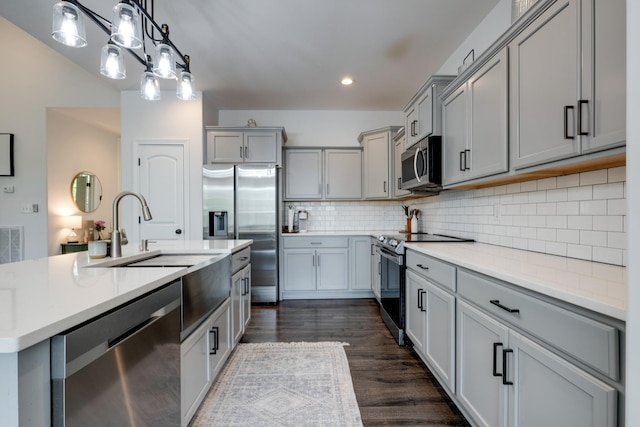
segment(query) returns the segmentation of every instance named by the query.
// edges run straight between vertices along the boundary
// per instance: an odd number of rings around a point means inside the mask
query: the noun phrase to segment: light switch
[[[3,186],[3,192],[6,193],[14,193],[15,189],[13,185]]]

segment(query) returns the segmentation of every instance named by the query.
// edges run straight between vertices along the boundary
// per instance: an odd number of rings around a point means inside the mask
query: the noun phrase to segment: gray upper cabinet
[[[406,138],[405,129],[401,128],[393,137],[394,151],[394,156],[393,179],[391,187],[392,193],[392,197],[401,197],[411,195],[411,191],[402,189],[401,184],[402,172],[401,157],[405,149],[405,142]]]
[[[625,92],[626,88],[625,59],[625,0],[613,0],[604,4],[595,0],[558,0],[552,4],[509,44],[511,88],[510,92],[512,161],[516,169],[532,166],[625,144]]]
[[[327,149],[319,148],[309,149],[285,149],[285,200],[313,200],[317,199],[332,200],[358,200],[362,198],[362,150],[358,148],[352,149]]]
[[[262,127],[250,128],[206,127],[207,163],[255,163],[280,165],[282,160],[282,146],[286,141],[287,137],[284,128],[266,128]]]
[[[584,101],[578,105],[582,116],[581,133],[586,133],[582,140],[582,149],[583,153],[626,144],[626,2],[622,0],[612,0],[605,2],[594,0],[582,0],[582,54],[583,58],[581,99]]]
[[[324,157],[325,161],[325,199],[362,199],[362,150],[357,149],[353,150],[325,149]]]
[[[363,190],[365,199],[386,199],[392,196],[390,185],[394,163],[394,152],[391,148],[393,135],[401,128],[393,126],[375,130],[363,132],[358,138],[363,147]]]
[[[323,195],[322,186],[322,163],[323,149],[307,149],[303,150],[291,149],[285,151],[285,199],[321,199]]]
[[[447,95],[443,102],[443,138],[444,142],[443,159],[443,184],[448,185],[508,171],[508,78],[507,47],[503,49],[472,74],[470,78],[455,90]]]
[[[405,117],[406,150],[425,137],[431,135],[441,135],[440,118],[441,111],[440,96],[442,91],[456,76],[432,76],[420,89],[403,109]]]

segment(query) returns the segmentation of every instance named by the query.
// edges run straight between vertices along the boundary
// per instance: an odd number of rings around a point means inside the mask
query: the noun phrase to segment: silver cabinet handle
[[[249,158],[248,151],[248,147],[245,147],[244,150],[244,155],[245,159],[248,159]]]
[[[240,150],[240,158],[243,158],[243,148],[241,145]]]
[[[383,192],[386,193],[387,193],[387,181],[384,181],[383,184]]]

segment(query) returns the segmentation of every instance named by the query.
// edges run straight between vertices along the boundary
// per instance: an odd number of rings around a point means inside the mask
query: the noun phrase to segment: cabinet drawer
[[[349,239],[347,236],[343,237],[330,237],[320,236],[314,237],[308,236],[310,237],[287,237],[283,238],[283,246],[285,249],[296,248],[308,248],[337,247],[349,247]]]
[[[238,271],[251,262],[250,256],[251,254],[250,247],[247,247],[233,254],[232,255],[232,272],[234,273]]]
[[[438,260],[432,257],[411,250],[407,250],[406,261],[407,268],[432,281],[454,292],[456,288],[455,277],[455,267]]]
[[[527,295],[471,273],[458,269],[457,276],[458,295],[474,303],[495,316],[533,335],[583,362],[594,369],[615,380],[619,380],[619,334],[616,328]]]

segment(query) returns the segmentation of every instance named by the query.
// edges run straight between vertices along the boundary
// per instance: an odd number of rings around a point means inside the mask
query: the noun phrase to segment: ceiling
[[[169,25],[172,40],[181,51],[191,57],[191,70],[196,80],[196,89],[203,91],[205,103],[216,109],[315,110],[401,110],[429,76],[434,74],[500,0],[155,0],[155,20]],[[1,15],[92,73],[98,75],[100,49],[108,37],[87,19],[88,46],[79,50],[56,43],[50,38],[53,1],[37,0],[3,0],[0,4]],[[127,79],[119,81],[101,78],[119,90],[137,90],[143,66],[126,54]],[[109,19],[116,0],[83,0],[83,4]],[[353,78],[354,84],[348,87],[341,86],[340,79],[347,75]],[[162,80],[162,90],[175,90],[175,82]]]

